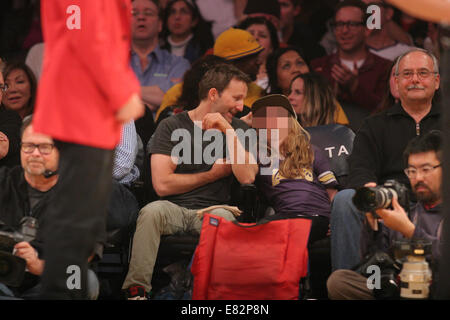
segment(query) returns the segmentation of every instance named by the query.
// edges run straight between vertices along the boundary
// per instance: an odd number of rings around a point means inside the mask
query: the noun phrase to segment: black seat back
[[[323,151],[324,151],[330,160],[331,168],[335,175],[341,187],[345,187],[348,174],[349,174],[348,158],[352,152],[355,133],[350,128],[337,124],[331,124],[327,125],[304,128],[311,134],[311,143]]]

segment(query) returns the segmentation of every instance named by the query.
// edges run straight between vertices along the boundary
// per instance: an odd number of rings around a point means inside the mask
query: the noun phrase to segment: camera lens
[[[357,209],[364,212],[369,212],[381,208],[387,208],[391,205],[391,201],[394,194],[396,194],[395,190],[390,188],[378,187],[371,188],[367,187],[364,187],[357,190],[353,198],[353,202]]]
[[[368,212],[376,208],[377,204],[377,200],[376,191],[372,188],[371,188],[364,187],[357,190],[353,198],[353,202],[357,209],[362,211],[364,212]]]

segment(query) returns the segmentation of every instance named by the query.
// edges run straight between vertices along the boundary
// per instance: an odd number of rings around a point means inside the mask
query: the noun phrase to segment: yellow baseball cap
[[[219,35],[215,42],[213,50],[213,54],[217,56],[221,57],[227,60],[234,60],[238,59],[261,52],[264,49],[250,33],[242,29],[230,28]]]

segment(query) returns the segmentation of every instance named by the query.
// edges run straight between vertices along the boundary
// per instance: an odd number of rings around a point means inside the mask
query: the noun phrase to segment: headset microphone
[[[49,170],[45,170],[43,174],[44,177],[48,179],[49,178],[57,174],[58,174],[58,170],[53,171]]]

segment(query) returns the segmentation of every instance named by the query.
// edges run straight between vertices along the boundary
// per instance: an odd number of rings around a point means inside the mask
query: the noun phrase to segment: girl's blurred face
[[[303,112],[304,94],[304,82],[302,78],[297,78],[292,82],[289,95],[288,98],[295,111],[297,114],[301,114]]]
[[[180,37],[186,36],[190,34],[195,26],[197,22],[193,18],[192,11],[184,1],[176,1],[171,7],[168,18],[167,23],[168,28],[171,34]]]
[[[272,140],[278,135],[278,141],[273,141],[274,143],[278,142],[278,146],[283,142],[288,135],[289,129],[289,114],[287,110],[281,107],[275,106],[269,106],[265,108],[265,109],[258,113],[253,115],[252,123],[252,127],[256,129],[267,129],[267,143],[273,147],[276,147],[271,145]]]
[[[282,90],[283,94],[287,95],[289,94],[290,84],[292,80],[296,75],[300,74],[309,73],[309,68],[301,56],[295,51],[289,51],[280,56],[277,66],[277,71],[278,85]]]
[[[8,85],[8,89],[5,94],[3,99],[3,103],[6,108],[19,112],[25,108],[26,108],[31,98],[31,85],[27,75],[24,70],[20,69],[13,69],[8,75],[6,79],[6,84]]]
[[[273,50],[272,44],[271,42],[270,33],[266,25],[262,24],[253,24],[247,28],[247,30],[258,42],[264,49],[259,55],[259,57],[261,61],[265,61],[267,57]]]

